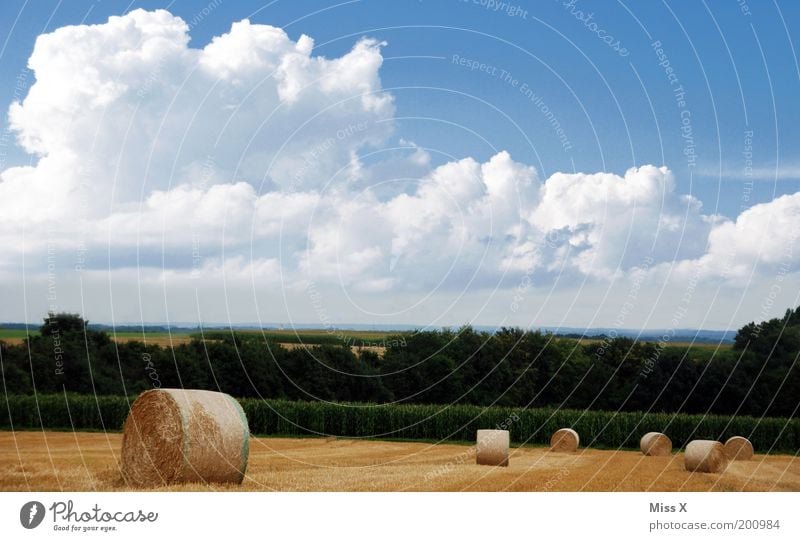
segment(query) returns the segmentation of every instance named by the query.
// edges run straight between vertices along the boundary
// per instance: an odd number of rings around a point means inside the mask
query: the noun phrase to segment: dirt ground
[[[324,438],[293,439],[285,438],[251,438],[249,467],[243,485],[183,485],[169,490],[317,491],[748,491],[800,491],[800,458],[789,455],[756,455],[752,461],[732,463],[723,474],[690,473],[684,470],[682,454],[669,457],[645,457],[634,451],[582,450],[573,454],[554,453],[544,448],[527,447],[512,450],[509,468],[474,465],[474,448],[466,445],[371,441]],[[117,463],[122,434],[51,432],[0,432],[0,491],[103,491],[126,490],[120,479]]]

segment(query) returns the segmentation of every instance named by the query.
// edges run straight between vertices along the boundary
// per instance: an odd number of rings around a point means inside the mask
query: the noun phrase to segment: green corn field
[[[600,411],[562,410],[547,408],[532,409],[488,408],[466,405],[385,405],[242,399],[241,403],[246,414],[253,434],[291,436],[338,436],[342,437],[444,441],[473,441],[478,428],[502,428],[510,431],[512,442],[518,445],[546,445],[552,433],[562,427],[573,427],[580,435],[582,447],[619,448],[637,448],[641,436],[646,432],[657,431],[668,435],[677,449],[694,439],[724,440],[733,435],[741,435],[749,438],[759,453],[797,453],[800,448],[800,419],[763,418],[629,412],[621,413]],[[0,411],[0,428],[17,430],[56,429],[120,431],[134,398],[121,396],[92,396],[67,394],[27,396],[9,395]]]

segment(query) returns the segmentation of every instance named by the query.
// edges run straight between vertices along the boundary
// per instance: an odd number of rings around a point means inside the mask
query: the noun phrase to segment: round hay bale
[[[717,441],[703,440],[694,440],[689,443],[685,450],[684,462],[686,470],[698,472],[713,473],[718,473],[724,471],[728,463],[723,444]]]
[[[476,461],[477,465],[486,465],[507,467],[509,463],[510,434],[508,430],[481,429],[477,430]]]
[[[551,451],[562,452],[575,452],[579,445],[580,439],[578,434],[575,430],[568,428],[563,428],[556,431],[551,437],[550,442]]]
[[[733,436],[724,443],[725,453],[729,460],[750,460],[754,454],[754,449],[752,443],[747,438],[739,436]]]
[[[647,456],[670,456],[672,449],[672,443],[669,437],[662,433],[654,432],[648,432],[640,439],[640,448],[643,454]]]
[[[124,426],[121,459],[122,477],[131,486],[157,486],[190,482],[213,483],[241,483],[247,466],[249,450],[249,427],[243,411],[238,402],[227,394],[201,390],[158,389],[143,392],[133,404]]]

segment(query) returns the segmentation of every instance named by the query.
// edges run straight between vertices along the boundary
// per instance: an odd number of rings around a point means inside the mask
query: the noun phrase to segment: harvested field
[[[682,453],[666,457],[643,457],[639,451],[611,451],[584,449],[570,455],[551,453],[545,447],[512,448],[509,467],[478,466],[474,464],[474,447],[463,445],[352,440],[327,438],[251,438],[248,470],[243,485],[185,485],[177,489],[188,490],[288,491],[719,491],[800,491],[800,458],[789,455],[757,455],[748,462],[733,462],[722,475],[685,472]],[[120,479],[118,464],[122,434],[51,432],[0,432],[0,491],[103,491],[126,490]]]
[[[149,345],[155,345],[163,347],[169,347],[189,343],[192,338],[191,334],[187,332],[178,333],[156,332],[148,332],[144,335],[140,332],[121,331],[116,333],[109,333],[110,338],[118,343],[139,342],[145,342]],[[0,339],[9,345],[18,345],[23,343],[28,336],[34,337],[39,335],[39,330],[32,330],[27,334],[25,330],[13,329],[0,329]]]
[[[176,334],[172,335],[164,334],[149,334],[144,338],[139,334],[134,335],[120,334],[115,337],[111,336],[113,340],[118,343],[139,342],[143,342],[146,340],[147,345],[154,345],[164,347],[171,347],[189,343],[192,339],[190,335],[186,334]]]
[[[141,333],[121,332],[110,336],[116,343],[144,342],[148,345],[167,348],[189,343],[194,338],[190,333],[176,333],[171,335],[167,333],[147,333],[144,337]],[[19,345],[24,343],[26,336],[24,331],[6,331],[0,333],[0,339],[9,345]],[[363,351],[371,351],[382,357],[386,350],[386,346],[360,345],[350,346],[352,353],[358,354]],[[312,348],[318,345],[312,341],[307,343],[277,342],[286,349]],[[206,343],[216,341],[215,339],[206,339]],[[37,331],[31,335],[38,335]]]

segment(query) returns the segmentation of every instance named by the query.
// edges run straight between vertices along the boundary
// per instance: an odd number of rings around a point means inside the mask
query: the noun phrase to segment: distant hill
[[[641,341],[658,342],[666,336],[668,342],[677,343],[690,342],[707,344],[711,343],[732,344],[738,330],[716,330],[682,329],[673,330],[663,329],[649,329],[645,330],[593,328],[587,329],[542,328],[558,336],[577,339],[584,338],[603,338],[615,335],[637,339]]]

